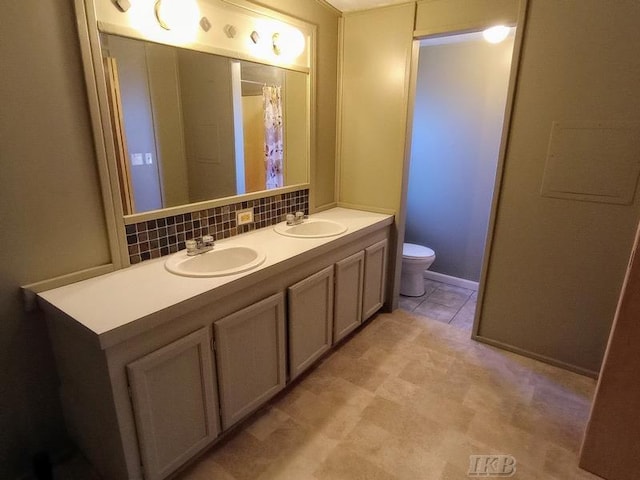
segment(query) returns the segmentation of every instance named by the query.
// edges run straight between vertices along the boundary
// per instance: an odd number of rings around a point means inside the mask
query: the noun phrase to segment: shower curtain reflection
[[[283,173],[283,134],[281,88],[278,86],[263,86],[263,93],[264,117],[265,137],[264,148],[266,176],[266,189],[277,188],[283,186],[284,182]]]

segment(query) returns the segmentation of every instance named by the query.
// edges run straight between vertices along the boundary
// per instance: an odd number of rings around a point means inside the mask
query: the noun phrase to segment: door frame
[[[478,290],[478,297],[471,337],[475,340],[483,341],[482,337],[478,334],[482,312],[485,288],[489,275],[489,267],[503,177],[505,161],[509,145],[509,137],[514,108],[526,21],[529,0],[518,0],[517,20],[509,26],[516,27],[502,131],[492,199]],[[405,235],[407,211],[407,199],[415,101],[416,95],[420,41],[425,39],[479,31],[493,25],[490,19],[482,19],[477,22],[471,22],[443,28],[435,33],[415,30],[412,45],[407,116],[407,130],[405,144],[400,208],[398,214],[398,233],[396,249],[396,264],[393,297],[393,309],[397,308],[402,261],[402,249]]]

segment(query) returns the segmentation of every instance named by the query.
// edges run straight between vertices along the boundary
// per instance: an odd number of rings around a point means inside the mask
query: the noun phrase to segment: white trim
[[[464,288],[472,290],[477,291],[479,283],[474,281],[459,278],[451,276],[428,270],[425,270],[423,275],[425,279],[431,280],[447,284]]]

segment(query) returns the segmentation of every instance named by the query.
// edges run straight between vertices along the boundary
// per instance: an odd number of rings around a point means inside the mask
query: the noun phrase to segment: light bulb
[[[285,28],[279,33],[275,33],[273,37],[273,43],[274,53],[281,56],[290,61],[298,57],[305,50],[305,38],[301,31],[295,28]]]
[[[200,17],[198,5],[195,0],[158,0],[155,5],[155,12],[158,22],[164,29],[168,30],[191,31],[197,28],[198,22]]]

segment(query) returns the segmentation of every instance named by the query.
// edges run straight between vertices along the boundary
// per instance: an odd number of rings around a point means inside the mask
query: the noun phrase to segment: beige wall
[[[0,478],[12,478],[27,465],[35,450],[61,447],[65,437],[56,388],[56,377],[45,325],[39,314],[23,314],[19,291],[20,285],[41,280],[110,262],[106,230],[103,214],[72,3],[66,0],[27,0],[19,2],[0,2],[0,56],[2,67],[0,79],[0,160],[2,167],[0,180],[0,424]]]
[[[253,2],[317,25],[316,92],[316,131],[315,164],[311,166],[311,182],[313,190],[313,199],[312,209],[330,205],[336,201],[335,179],[336,100],[337,80],[338,26],[339,12],[316,0],[262,0]]]
[[[342,59],[338,150],[338,197],[339,205],[398,214],[401,209],[407,127],[412,40],[415,14],[415,3],[401,5],[348,14],[344,17],[342,37]],[[388,264],[387,308],[392,309],[396,307],[399,285],[401,246],[404,232],[398,226],[401,216],[397,216],[392,236]]]
[[[552,121],[639,121],[640,103],[637,89],[640,84],[640,36],[636,33],[640,20],[640,6],[636,1],[604,2],[598,0],[530,0],[521,65],[497,219],[478,333],[483,337],[590,372],[598,372],[608,336],[639,216],[640,204],[637,192],[634,205],[617,205],[541,197],[540,193]],[[578,155],[574,159],[577,171],[581,160]]]
[[[402,186],[402,168],[405,151],[409,74],[415,6],[410,4],[403,5],[347,14],[344,18],[343,35],[343,51],[341,87],[339,202],[346,206],[354,206],[399,212]]]
[[[284,132],[284,167],[285,185],[291,185],[301,183],[309,182],[309,168],[304,159],[308,157],[309,144],[307,132],[309,115],[307,106],[307,76],[297,72],[285,71],[284,94],[283,102]]]
[[[57,394],[57,380],[45,325],[40,315],[23,313],[19,290],[21,285],[108,263],[110,259],[84,82],[72,2],[67,0],[26,0],[19,2],[0,2],[0,55],[2,66],[0,78],[0,159],[3,171],[0,177],[0,262],[0,437],[0,478],[11,479],[26,471],[34,451],[45,449],[56,452],[66,444],[66,436]],[[314,171],[318,205],[334,202],[335,117],[336,94],[338,13],[312,0],[274,1],[263,4],[318,25],[318,160]]]

